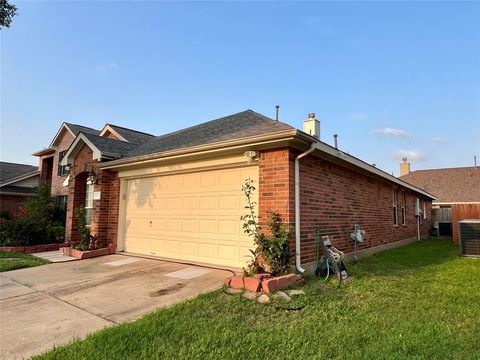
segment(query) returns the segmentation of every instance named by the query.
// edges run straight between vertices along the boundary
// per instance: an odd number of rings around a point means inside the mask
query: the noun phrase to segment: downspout
[[[299,155],[295,159],[295,234],[296,256],[296,268],[298,272],[303,273],[306,271],[301,266],[301,254],[300,231],[300,183],[299,160],[314,151],[316,147],[316,143],[312,143],[310,149]]]

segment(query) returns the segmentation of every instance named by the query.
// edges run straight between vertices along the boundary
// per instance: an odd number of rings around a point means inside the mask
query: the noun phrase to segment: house
[[[33,194],[35,188],[39,182],[40,173],[38,167],[24,164],[5,162],[0,162],[0,213],[2,218],[16,217],[21,213],[23,205],[26,199]]]
[[[67,206],[68,188],[65,182],[70,172],[68,165],[64,166],[60,165],[60,161],[74,140],[81,132],[87,134],[98,134],[100,131],[87,127],[69,123],[63,123],[59,129],[48,147],[32,154],[34,156],[39,157],[40,179],[40,183],[51,186],[51,194],[56,198],[56,205],[65,211]]]
[[[410,164],[405,157],[400,166],[400,179],[401,179],[417,187],[421,188],[437,197],[433,202],[434,225],[438,228],[440,235],[452,236],[455,243],[459,242],[458,222],[467,219],[480,219],[480,167],[475,166],[471,167],[445,168],[410,171]]]
[[[79,131],[61,159],[59,166],[68,166],[69,178],[63,184],[68,191],[66,238],[73,242],[80,240],[74,214],[76,208],[87,208],[87,222],[100,244],[113,243],[118,251],[225,266],[240,267],[245,265],[254,241],[243,233],[240,216],[244,214],[245,197],[240,188],[248,177],[256,182],[255,198],[260,222],[264,226],[267,210],[278,211],[284,223],[289,224],[292,235],[290,246],[298,271],[312,270],[316,255],[315,228],[323,235],[329,235],[334,245],[348,253],[354,249],[350,234],[357,223],[365,230],[365,241],[359,245],[360,252],[370,253],[428,236],[431,223],[431,207],[432,195],[319,140],[320,123],[312,113],[305,122],[303,131],[250,110],[247,110],[161,136],[154,136],[107,124],[99,133]],[[415,215],[415,204],[419,198],[425,203],[424,217],[420,220]]]

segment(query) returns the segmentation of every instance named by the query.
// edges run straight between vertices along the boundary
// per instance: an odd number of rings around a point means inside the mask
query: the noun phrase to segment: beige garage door
[[[250,178],[258,182],[258,165],[240,168],[208,171],[128,180],[125,232],[125,251],[136,253],[230,266],[241,267],[245,265],[253,240],[244,234],[240,218],[245,212],[246,201],[241,187],[245,179]]]

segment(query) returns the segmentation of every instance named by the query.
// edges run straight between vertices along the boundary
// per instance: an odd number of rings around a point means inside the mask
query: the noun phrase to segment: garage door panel
[[[258,167],[252,167],[209,171],[195,173],[129,180],[127,187],[126,221],[125,250],[191,261],[197,261],[230,266],[244,266],[253,243],[252,239],[244,234],[240,217],[245,211],[246,200],[240,188],[247,177],[258,181]]]

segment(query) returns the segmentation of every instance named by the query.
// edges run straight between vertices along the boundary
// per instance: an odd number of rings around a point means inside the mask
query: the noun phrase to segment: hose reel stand
[[[364,241],[364,239],[365,231],[361,229],[360,225],[355,223],[353,232],[349,235],[354,242],[354,264],[358,263],[357,262],[357,243],[360,243]]]

